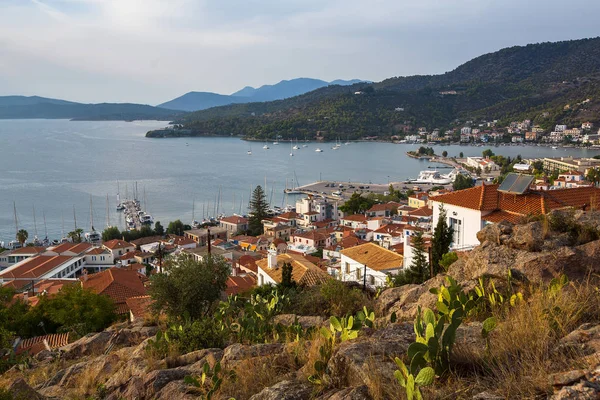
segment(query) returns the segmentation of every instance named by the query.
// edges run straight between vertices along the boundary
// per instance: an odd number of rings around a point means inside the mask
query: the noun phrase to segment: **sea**
[[[258,185],[266,186],[267,199],[272,205],[282,207],[296,202],[294,196],[282,193],[287,186],[304,185],[320,180],[327,181],[376,183],[399,182],[415,177],[432,163],[407,157],[405,152],[417,149],[418,145],[375,142],[353,142],[334,151],[331,143],[299,142],[300,150],[292,150],[290,142],[268,143],[269,149],[265,151],[263,142],[248,142],[236,137],[222,137],[151,139],[145,137],[146,131],[164,127],[169,123],[164,121],[80,121],[35,119],[31,120],[0,120],[0,241],[7,242],[15,238],[15,207],[18,229],[27,229],[30,237],[59,239],[76,226],[90,231],[92,224],[97,231],[109,225],[125,227],[124,217],[116,209],[118,193],[121,200],[137,196],[145,210],[164,225],[179,218],[186,223],[219,214],[247,213],[247,205],[252,189]],[[599,154],[598,150],[528,146],[491,146],[494,152],[505,156],[529,158],[568,156],[587,157]],[[458,156],[461,151],[466,156],[480,155],[488,147],[448,145],[433,146],[437,154],[446,149],[450,156]],[[319,146],[324,152],[315,152]]]

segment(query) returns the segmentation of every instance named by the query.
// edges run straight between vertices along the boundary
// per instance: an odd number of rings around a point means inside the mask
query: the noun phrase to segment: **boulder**
[[[532,252],[536,252],[541,250],[544,243],[545,235],[544,229],[542,224],[540,221],[537,221],[526,224],[514,226],[512,234],[508,239],[504,241],[504,244],[512,248]]]
[[[196,363],[202,360],[202,365],[207,361],[212,368],[216,362],[221,360],[224,353],[222,349],[214,348],[204,349],[194,351],[177,357],[168,364],[176,367],[181,366],[185,366]]]
[[[373,336],[344,342],[336,349],[328,363],[328,368],[333,384],[337,387],[341,387],[369,385],[373,380],[390,382],[394,381],[393,374],[397,367],[393,360],[397,357],[403,357],[406,353],[408,347],[414,340],[414,332],[412,324],[404,323],[400,324],[391,324],[376,332]]]
[[[549,381],[552,386],[566,386],[571,385],[580,381],[581,380],[586,378],[587,371],[583,370],[573,370],[571,371],[563,372],[551,374],[549,377]]]
[[[190,393],[190,386],[182,381],[178,380],[176,381],[171,381],[160,390],[156,395],[156,399],[175,400],[194,400],[200,397],[196,394]]]
[[[130,347],[135,346],[139,344],[148,338],[155,336],[159,329],[155,326],[146,327],[137,325],[130,328],[126,328],[121,330],[116,331],[107,344],[107,348],[114,348],[115,346],[124,347]]]
[[[514,225],[507,221],[502,221],[497,224],[491,224],[486,226],[480,231],[476,235],[481,244],[487,241],[498,245],[503,243],[506,239],[510,238],[511,233],[512,234]]]
[[[104,352],[109,342],[115,333],[108,331],[104,331],[97,333],[91,333],[74,342],[60,348],[62,353],[61,357],[65,359],[76,359],[85,356],[99,354]]]
[[[237,343],[229,346],[224,350],[223,356],[221,362],[223,368],[228,369],[232,369],[241,361],[258,357],[266,357],[270,356],[273,357],[282,353],[284,348],[284,345],[280,343],[265,344],[249,345],[244,345]]]
[[[170,382],[179,380],[183,380],[186,375],[189,375],[189,371],[185,369],[176,368],[174,369],[165,369],[152,371],[143,377],[143,385],[146,390],[146,398],[154,398],[156,394]]]
[[[371,400],[372,396],[370,395],[369,390],[367,386],[363,385],[364,386],[346,388],[332,393],[328,393],[320,397],[319,396],[319,400]]]
[[[260,392],[252,396],[249,400],[307,400],[311,398],[313,390],[313,386],[307,382],[286,380],[264,389]]]
[[[438,298],[428,290],[432,288],[436,288],[445,282],[445,275],[440,274],[420,285],[405,285],[397,288],[387,289],[380,295],[375,304],[376,312],[382,315],[386,315],[388,321],[392,313],[396,313],[397,321],[412,320],[416,314],[419,306],[433,308]]]
[[[39,393],[30,386],[27,383],[23,378],[19,378],[8,386],[8,392],[12,394],[12,398],[16,399],[39,400],[43,400],[47,398]]]

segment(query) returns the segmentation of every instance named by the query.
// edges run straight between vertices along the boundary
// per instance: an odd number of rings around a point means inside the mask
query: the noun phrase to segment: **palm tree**
[[[78,228],[68,233],[68,237],[74,242],[76,243],[80,243],[81,241],[81,236],[83,232],[83,230],[82,228]]]
[[[163,244],[159,242],[158,248],[157,249],[154,254],[154,257],[158,259],[159,267],[159,273],[161,273],[164,271],[163,270],[162,266],[164,257],[166,253],[164,247],[161,245]]]
[[[22,229],[18,231],[16,235],[16,238],[23,247],[25,245],[23,244],[27,241],[28,237],[28,233],[26,230]]]

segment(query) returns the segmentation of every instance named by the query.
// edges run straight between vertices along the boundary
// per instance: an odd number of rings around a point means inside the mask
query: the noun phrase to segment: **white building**
[[[360,283],[365,283],[370,287],[381,287],[385,285],[387,276],[391,274],[394,275],[401,271],[403,267],[403,256],[372,243],[367,243],[353,247],[340,251],[341,257],[341,264],[340,279],[344,281],[354,281]]]

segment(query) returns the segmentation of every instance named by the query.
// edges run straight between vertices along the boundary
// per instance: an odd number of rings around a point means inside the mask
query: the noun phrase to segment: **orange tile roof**
[[[391,270],[395,269],[402,268],[403,264],[403,256],[370,242],[358,246],[347,249],[341,251],[341,254],[361,264],[365,265],[372,270],[381,271]]]
[[[293,234],[292,237],[297,237],[311,240],[316,241],[323,241],[328,239],[330,235],[326,232],[321,230],[310,230],[305,232],[300,233],[298,232]]]
[[[67,251],[76,254],[80,254],[92,247],[92,244],[86,242],[78,243],[73,243],[67,242],[48,249],[58,254],[61,254]]]
[[[228,295],[233,295],[248,291],[249,290],[256,285],[256,279],[249,275],[244,276],[229,276],[226,283],[227,286],[224,292]]]
[[[124,248],[129,247],[135,247],[134,245],[130,243],[123,240],[115,239],[103,243],[103,246],[111,250]]]
[[[109,296],[115,303],[119,312],[123,313],[123,306],[127,298],[137,296],[146,295],[147,291],[142,281],[142,276],[135,271],[114,267],[104,271],[94,274],[90,274],[86,280],[82,276],[82,287],[89,289],[98,294],[103,294]]]
[[[505,211],[510,213],[523,215],[534,214],[545,214],[553,209],[568,207],[583,208],[597,204],[600,199],[600,189],[593,187],[568,188],[549,191],[543,191],[531,190],[522,195],[498,192],[498,184],[479,186],[434,197],[434,201],[482,211]]]
[[[349,221],[366,222],[368,218],[361,214],[354,214],[352,215],[346,216],[342,218],[344,220]]]
[[[10,254],[11,256],[22,255],[33,255],[41,253],[45,251],[46,249],[45,247],[27,246],[11,251]]]
[[[294,281],[300,285],[312,286],[326,281],[332,278],[325,272],[305,257],[299,254],[288,252],[288,253],[277,255],[277,268],[271,269],[268,266],[268,259],[262,259],[257,262],[258,267],[259,267],[276,282],[279,283],[282,281],[282,267],[284,263],[289,263],[293,266],[292,273],[292,277]]]
[[[59,266],[72,260],[75,257],[69,256],[51,256],[39,255],[37,256],[31,257],[10,268],[0,272],[0,277],[5,278],[37,278],[41,277]]]
[[[326,248],[328,250],[335,251],[339,248],[340,249],[344,249],[367,243],[367,242],[355,236],[347,236],[341,240],[337,242],[337,243]]]
[[[388,224],[382,226],[373,232],[378,233],[394,235],[402,235],[405,227],[407,225],[401,224]]]
[[[368,211],[371,212],[386,211],[397,210],[401,205],[402,204],[396,202],[390,201],[391,202],[380,204],[376,204],[371,207]]]
[[[220,219],[220,222],[223,222],[237,225],[246,224],[248,223],[248,219],[238,216],[231,216],[227,217]]]
[[[294,219],[297,217],[297,213],[295,212],[289,212],[281,214],[278,217],[282,219]]]
[[[278,245],[283,244],[287,246],[287,242],[284,240],[280,238],[275,238],[277,239],[273,240],[272,244],[276,245],[274,246],[280,246]]]
[[[433,215],[433,211],[430,207],[424,206],[408,213],[409,216],[418,217],[429,217]]]
[[[519,222],[523,217],[522,215],[518,214],[511,213],[506,211],[494,211],[491,213],[481,217],[482,220],[493,223],[498,223],[502,221],[508,221],[515,224]]]
[[[126,299],[126,304],[129,309],[135,318],[142,318],[150,312],[150,307],[153,302],[152,298],[148,294],[143,296],[138,296],[130,297]]]
[[[99,247],[91,249],[88,253],[87,251],[86,255],[95,255],[104,254],[108,254],[108,252],[107,250],[103,248],[102,248]]]
[[[19,343],[18,348],[17,346],[16,354],[27,352],[31,355],[34,355],[46,349],[44,343],[44,339],[48,345],[49,349],[55,349],[69,344],[69,333],[58,333],[56,334],[52,334],[25,339]]]

